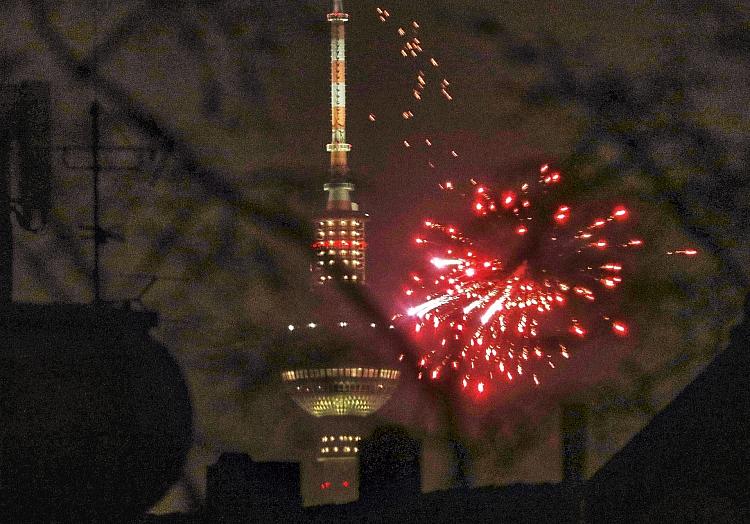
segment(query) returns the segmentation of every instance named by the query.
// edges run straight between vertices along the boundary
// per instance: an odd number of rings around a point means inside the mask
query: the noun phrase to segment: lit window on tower
[[[314,222],[316,229],[315,233],[317,239],[313,245],[319,262],[313,265],[311,269],[318,273],[316,280],[322,284],[337,276],[342,280],[349,282],[363,283],[365,279],[365,268],[366,246],[364,239],[364,220],[351,218],[332,218],[324,217]],[[356,211],[340,211],[336,214],[359,213]]]

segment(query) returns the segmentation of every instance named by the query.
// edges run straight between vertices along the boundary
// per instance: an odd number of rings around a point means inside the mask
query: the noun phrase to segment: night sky
[[[592,339],[542,387],[516,386],[479,405],[458,403],[456,415],[473,456],[477,484],[560,480],[557,406],[565,399],[585,400],[593,406],[591,473],[610,457],[720,349],[737,317],[748,275],[732,263],[748,256],[747,179],[749,67],[747,10],[725,2],[550,2],[377,2],[345,1],[351,20],[347,26],[347,128],[356,200],[369,215],[368,278],[372,295],[387,315],[402,311],[401,287],[417,259],[412,240],[424,218],[450,213],[436,184],[447,179],[476,178],[501,185],[548,162],[572,167],[573,197],[581,202],[622,201],[633,207],[649,247],[639,262],[622,306],[635,328],[632,338],[615,344]],[[77,81],[43,29],[40,12],[13,1],[0,22],[0,70],[8,80],[45,79],[52,83],[54,146],[86,146],[88,139],[87,107],[96,96],[105,108],[103,142],[113,145],[155,147],[158,154],[143,161],[126,152],[105,153],[105,165],[134,165],[139,170],[113,170],[102,178],[103,226],[125,237],[104,247],[104,294],[113,301],[137,297],[153,273],[161,277],[141,299],[162,318],[153,335],[170,348],[183,369],[193,396],[197,435],[187,474],[202,492],[206,467],[224,450],[243,451],[260,460],[295,460],[312,434],[312,422],[282,391],[277,372],[301,357],[276,342],[288,324],[321,306],[307,291],[307,259],[285,229],[295,222],[261,214],[273,208],[303,221],[323,206],[329,137],[329,39],[326,1],[203,1],[199,7],[160,7],[161,2],[57,2],[46,20],[79,61],[88,55],[94,41],[112,43],[99,51],[98,82]],[[56,158],[53,220],[43,234],[17,233],[16,301],[90,301],[89,268],[92,248],[77,229],[90,221],[88,172],[85,151]],[[401,422],[425,442],[424,489],[445,487],[449,459],[445,429],[429,396],[410,379],[375,419]],[[184,147],[169,153],[132,119],[125,102],[151,116]],[[398,29],[417,21],[425,54],[418,61],[401,57]],[[452,101],[431,90],[420,103],[412,95],[415,73],[421,68],[434,80],[449,79]],[[701,248],[701,256],[688,261],[664,257],[667,249],[689,244]],[[187,507],[179,485],[157,509],[165,511]],[[691,220],[664,195],[665,187],[688,206]],[[204,173],[188,169],[183,159],[187,148]],[[231,187],[241,206],[219,189],[217,180]],[[377,6],[391,12],[386,24],[377,20]],[[440,67],[421,64],[433,56]]]

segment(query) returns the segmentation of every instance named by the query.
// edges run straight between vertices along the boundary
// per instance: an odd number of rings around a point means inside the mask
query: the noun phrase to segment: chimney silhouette
[[[585,481],[585,474],[588,439],[588,409],[584,404],[572,403],[562,405],[561,427],[562,445],[562,476],[564,484],[580,484]]]
[[[410,437],[404,428],[396,426],[377,427],[371,436],[363,441],[360,448],[359,481],[360,500],[364,502],[377,500],[383,503],[407,498],[418,497],[421,493],[421,479],[420,464],[421,446],[420,442]]]
[[[584,511],[584,495],[583,491],[586,480],[586,465],[588,441],[588,409],[586,405],[581,403],[565,403],[561,408],[562,486],[571,505],[572,514],[577,516],[575,522],[582,522]]]
[[[300,492],[300,469],[298,463],[286,462],[255,462],[245,453],[223,453],[215,464],[209,466],[207,472],[206,508],[210,522],[229,523],[297,521],[301,519],[302,502]]]
[[[461,489],[468,489],[472,487],[474,480],[471,472],[472,470],[471,455],[469,449],[459,441],[455,440],[451,440],[449,444],[455,461],[452,468],[452,481],[453,487]]]

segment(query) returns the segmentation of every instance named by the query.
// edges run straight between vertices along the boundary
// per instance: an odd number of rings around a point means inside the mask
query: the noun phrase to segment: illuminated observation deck
[[[355,416],[364,417],[375,412],[390,398],[398,383],[400,371],[393,369],[351,367],[339,368],[301,369],[285,371],[281,374],[282,380],[293,400],[308,413],[316,417],[333,416]]]

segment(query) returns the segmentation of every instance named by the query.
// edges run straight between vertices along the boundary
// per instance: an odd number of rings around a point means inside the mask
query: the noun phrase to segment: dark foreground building
[[[715,358],[713,362],[588,482],[587,520],[591,522],[627,523],[640,522],[750,522],[750,363],[750,295],[745,302],[745,319],[733,331],[729,347]]]
[[[438,491],[425,494],[420,493],[420,445],[402,430],[390,428],[380,429],[361,443],[360,464],[360,500],[349,504],[321,506],[299,510],[299,501],[292,502],[290,491],[281,488],[272,495],[279,499],[270,503],[267,495],[253,491],[253,483],[224,484],[227,491],[242,489],[247,497],[259,496],[262,503],[247,504],[247,508],[281,507],[288,503],[289,513],[275,513],[280,518],[266,521],[324,522],[413,522],[590,523],[690,522],[715,524],[750,522],[750,425],[750,301],[748,297],[745,306],[745,320],[734,329],[729,346],[664,410],[587,482],[582,475],[586,457],[586,408],[578,405],[565,405],[561,422],[563,481],[559,484],[519,485]],[[275,476],[270,470],[254,469],[261,477],[257,482],[273,482]],[[256,522],[258,514],[245,514],[244,519],[226,522]],[[223,522],[215,519],[191,520],[187,517],[181,522]],[[291,485],[299,486],[296,478],[287,479]],[[221,498],[208,501],[210,508]]]
[[[239,453],[226,453],[221,455],[216,464],[209,466],[207,474],[206,507],[206,522],[226,523],[299,521],[302,517],[302,504],[300,486],[300,469],[298,463],[280,462],[254,462],[248,455]]]
[[[573,507],[569,505],[561,486],[556,484],[525,485],[521,484],[499,487],[443,490],[422,494],[420,465],[421,443],[409,437],[404,429],[397,427],[382,427],[375,430],[372,436],[363,442],[360,457],[360,500],[346,505],[313,507],[305,512],[310,522],[406,522],[459,523],[463,522],[552,523],[573,522],[572,513]]]
[[[498,488],[456,489],[422,494],[420,465],[421,443],[408,436],[405,430],[397,427],[382,427],[376,429],[371,437],[363,441],[360,456],[360,499],[348,504],[318,506],[302,509],[299,494],[299,469],[296,464],[280,463],[256,463],[244,454],[225,454],[208,470],[206,511],[204,516],[185,517],[184,522],[236,523],[245,522],[432,522],[515,522],[556,523],[573,522],[572,511],[561,485],[552,484],[532,485],[515,485]],[[179,522],[173,514],[151,522]]]

